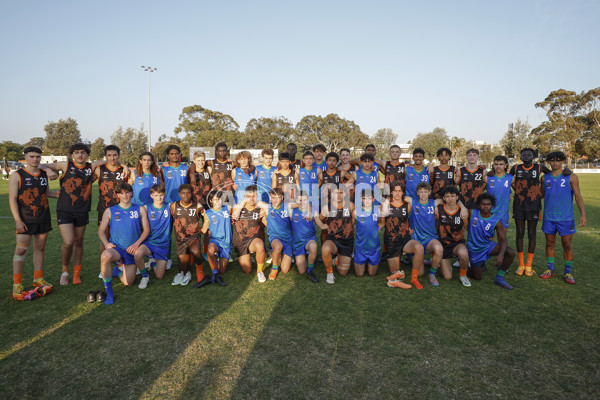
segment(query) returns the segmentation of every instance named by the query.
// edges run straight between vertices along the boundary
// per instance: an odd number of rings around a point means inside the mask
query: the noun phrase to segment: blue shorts
[[[269,237],[269,242],[271,246],[272,249],[273,247],[273,241],[275,240],[279,240],[282,244],[283,246],[282,255],[286,255],[290,257],[291,258],[293,258],[293,247],[291,243],[289,243],[278,237]]]
[[[486,260],[490,258],[490,254],[495,247],[497,246],[497,242],[490,241],[490,242],[485,250],[476,253],[469,251],[469,259],[470,263],[472,266],[478,263],[482,263],[486,261]]]
[[[218,250],[217,257],[222,258],[229,259],[231,251],[231,245],[227,246],[226,246],[220,242],[211,238],[209,241],[209,244],[214,244],[217,246]]]
[[[423,246],[424,250],[424,255],[427,251],[427,247],[429,243],[433,240],[439,240],[435,237],[432,237],[430,236],[424,239],[420,240],[416,238],[414,236],[411,238],[419,242]]]
[[[317,242],[316,237],[302,243],[294,243],[293,246],[293,252],[294,256],[298,256],[307,255],[308,253],[306,249],[307,244],[311,241],[313,241]]]
[[[170,244],[167,244],[162,246],[156,245],[146,242],[142,243],[151,251],[152,258],[156,260],[168,260],[170,257]]]
[[[567,236],[576,233],[575,223],[574,220],[568,221],[550,221],[544,220],[542,226],[542,231],[546,234],[554,235],[558,232],[559,236]]]
[[[134,257],[133,255],[128,253],[125,249],[120,248],[119,246],[115,245],[116,247],[112,248],[115,250],[119,253],[121,260],[122,264],[125,265],[134,265],[135,263]]]
[[[509,222],[508,213],[505,213],[503,217],[500,219],[502,222],[505,229],[509,228]]]
[[[381,255],[381,249],[379,248],[372,250],[368,250],[364,251],[355,246],[354,255],[354,260],[355,264],[364,265],[364,264],[377,265],[380,263]]]

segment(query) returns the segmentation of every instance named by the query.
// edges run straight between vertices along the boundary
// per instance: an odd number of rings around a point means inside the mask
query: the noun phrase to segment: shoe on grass
[[[555,271],[553,270],[547,269],[545,272],[538,276],[540,277],[540,278],[545,280],[550,279],[550,278],[555,276]]]
[[[191,282],[192,276],[191,272],[189,270],[184,276],[180,284],[182,286],[186,286]]]
[[[138,286],[139,289],[146,289],[149,282],[149,277],[142,277]]]
[[[37,287],[48,286],[52,287],[53,285],[47,281],[43,278],[39,278],[34,280],[33,281],[33,287]]]
[[[12,293],[13,298],[17,299],[18,300],[22,300],[23,298],[24,288],[23,284],[19,283],[20,284],[13,284],[13,295]]]
[[[526,267],[524,273],[525,276],[530,277],[534,275],[535,273],[535,271],[530,267]]]
[[[258,273],[257,272],[257,276],[258,282],[262,283],[266,282],[266,278],[263,271],[262,271]]]
[[[464,287],[471,287],[471,283],[468,277],[466,276],[460,276],[460,280]]]
[[[412,285],[408,284],[407,284],[399,280],[388,280],[387,283],[388,287],[406,289],[411,289],[412,287]]]
[[[506,289],[512,290],[514,288],[509,284],[508,284],[504,278],[505,277],[497,276],[496,276],[494,280],[494,284],[496,284]]]
[[[515,272],[516,275],[521,276],[522,276],[525,271],[525,267],[523,266],[519,266]]]
[[[205,276],[201,281],[193,285],[194,288],[201,288],[208,285],[212,283],[212,277],[210,276]]]
[[[306,273],[307,278],[313,282],[314,283],[318,283],[319,281],[317,277],[316,276],[313,271],[311,271]]]
[[[269,280],[275,280],[277,277],[279,270],[277,269],[271,269],[271,271],[269,275]]]
[[[439,285],[439,283],[434,274],[428,274],[430,284],[434,287],[438,287]]]
[[[389,280],[396,280],[403,279],[405,276],[405,272],[402,270],[400,270],[393,273],[389,276],[386,278]]]
[[[221,286],[227,286],[227,284],[224,280],[222,276],[222,275],[217,273],[215,276],[215,283],[216,283]]]
[[[173,286],[180,285],[184,278],[184,276],[183,272],[180,272],[176,274],[172,282],[172,284]]]
[[[568,284],[575,284],[575,282],[574,278],[571,273],[568,273],[564,274],[564,281]]]
[[[334,284],[335,282],[335,278],[333,273],[328,273],[327,275],[326,282],[329,284]]]
[[[69,275],[67,272],[63,272],[60,278],[60,285],[61,285],[65,286],[69,284]]]

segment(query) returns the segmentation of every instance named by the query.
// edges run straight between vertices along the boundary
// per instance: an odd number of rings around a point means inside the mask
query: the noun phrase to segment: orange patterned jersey
[[[465,166],[460,169],[460,188],[461,200],[467,209],[472,209],[476,208],[476,202],[479,196],[482,194],[485,187],[483,179],[486,172],[483,166],[479,166],[473,171],[470,170]]]
[[[91,163],[86,163],[83,167],[79,167],[69,160],[66,170],[60,180],[60,194],[57,203],[57,210],[74,213],[83,212],[89,212],[91,208],[91,203],[92,181],[93,177]]]
[[[539,164],[535,163],[530,168],[525,168],[522,164],[514,166],[511,170],[511,173],[514,177],[514,185],[515,194],[514,198],[513,209],[523,211],[541,211],[541,199],[540,180],[541,168]]]
[[[182,243],[188,242],[190,240],[195,239],[199,239],[200,235],[200,221],[203,220],[198,212],[198,207],[197,202],[193,201],[190,205],[186,207],[181,204],[179,200],[175,204],[174,216],[172,216],[175,235],[177,242]]]
[[[440,204],[438,207],[438,234],[442,245],[446,246],[457,242],[464,241],[464,222],[460,215],[460,207],[457,207],[456,211],[453,213],[448,212],[444,204]]]
[[[107,208],[119,203],[119,199],[115,191],[116,187],[119,183],[124,181],[124,176],[123,167],[119,165],[115,170],[111,169],[107,164],[99,166],[100,174],[98,178],[99,190],[99,199],[97,207],[97,210],[102,212]]]
[[[408,203],[405,200],[401,205],[397,206],[390,202],[389,207],[389,213],[385,218],[385,226],[384,237],[386,241],[402,241],[410,239],[411,235],[409,221]]]
[[[457,168],[453,166],[448,166],[448,168],[444,170],[439,167],[441,166],[436,166],[433,173],[432,180],[432,193],[431,197],[437,199],[441,198],[441,191],[445,188],[451,186],[455,186],[454,178],[456,175]]]
[[[20,216],[24,223],[35,223],[50,222],[50,214],[47,195],[48,185],[48,179],[45,171],[40,170],[37,175],[33,175],[23,168],[17,171],[20,180],[19,185],[17,202]]]
[[[338,240],[353,239],[354,233],[354,229],[352,223],[352,214],[349,205],[345,204],[340,208],[339,208],[332,204],[330,210],[331,211],[335,211],[335,216],[327,217],[324,222],[328,227],[327,240]]]

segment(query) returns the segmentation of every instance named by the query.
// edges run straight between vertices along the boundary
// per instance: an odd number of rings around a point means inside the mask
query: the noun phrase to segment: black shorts
[[[461,240],[459,241],[450,243],[449,245],[443,244],[443,259],[448,259],[452,258],[456,256],[453,252],[453,251],[457,246],[461,244],[465,244],[465,240]]]
[[[261,237],[257,236],[254,236],[252,237],[239,242],[236,240],[233,244],[236,254],[238,258],[242,256],[247,255],[251,253],[249,248],[254,240]]]
[[[327,240],[333,242],[337,248],[337,254],[342,256],[349,257],[353,257],[354,243],[354,238],[345,239],[327,238]]]
[[[72,224],[77,227],[84,226],[89,223],[89,212],[73,212],[57,210],[57,221],[59,225],[66,224]]]
[[[185,255],[189,255],[190,254],[189,247],[194,240],[198,240],[200,244],[200,237],[191,237],[185,239],[187,240],[183,241],[176,241],[176,254],[179,256]]]
[[[513,219],[518,220],[534,221],[538,221],[539,219],[539,211],[526,211],[513,209]]]
[[[27,231],[22,234],[28,235],[32,235],[43,234],[47,233],[52,230],[52,225],[50,220],[46,221],[45,221],[38,223],[32,223],[24,222],[27,228]]]
[[[409,237],[399,240],[387,240],[384,238],[385,251],[388,259],[401,257],[403,253],[403,250],[406,245],[411,240],[411,237]]]

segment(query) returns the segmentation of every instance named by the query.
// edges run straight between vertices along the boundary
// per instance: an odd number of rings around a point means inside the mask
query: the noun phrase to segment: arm
[[[272,186],[270,187],[275,188],[277,187],[277,182],[276,171],[274,171],[272,175]]]
[[[378,232],[382,232],[381,231],[385,226],[385,217],[380,217],[378,221]]]
[[[318,218],[315,218],[315,222],[320,229],[326,231],[328,230],[328,226],[323,222],[323,218],[325,218],[321,215],[320,214]]]
[[[27,229],[26,224],[22,220],[19,213],[18,208],[18,193],[20,182],[20,176],[16,173],[12,173],[9,179],[9,203],[11,212],[15,221],[16,228],[17,234],[22,234],[26,233]]]
[[[142,226],[142,232],[140,236],[137,241],[127,248],[126,252],[130,254],[134,254],[138,248],[145,240],[150,234],[150,230],[149,223],[147,217],[147,212],[145,207],[140,207],[140,218]]]
[[[472,210],[468,210],[468,219],[466,220],[467,222],[465,225],[467,232],[469,229],[469,225],[471,224],[469,224],[472,214]],[[461,217],[462,219],[462,216]]]
[[[322,185],[323,181],[323,173],[322,169],[317,167],[317,168],[318,186],[320,187]]]
[[[207,233],[209,228],[210,222],[209,218],[204,218],[203,224],[201,228],[201,232],[204,234],[206,234]]]
[[[454,167],[454,179],[453,179],[456,185],[459,185],[461,179],[460,172],[459,168]]]
[[[236,204],[233,208],[231,212],[231,216],[232,220],[236,220],[239,218],[242,208],[245,207],[246,203],[246,199],[245,199],[240,203]]]
[[[58,176],[57,172],[61,172],[60,171],[64,172],[68,166],[68,162],[64,161],[60,162],[45,164],[41,164],[40,163],[39,168],[47,172],[48,177],[50,180],[54,180],[58,178]]]
[[[575,196],[575,200],[581,214],[579,223],[581,227],[585,227],[587,223],[584,203],[580,191],[578,176],[576,174],[572,174],[570,180],[570,184]]]
[[[231,178],[234,183],[233,186],[232,184],[233,189],[237,191],[239,185],[235,184],[235,167],[232,167],[231,176]]]
[[[110,208],[107,208],[104,212],[98,231],[98,235],[102,244],[104,245],[105,249],[108,249],[116,247],[115,244],[109,242],[106,235],[106,231],[109,226],[111,213],[110,212]]]

